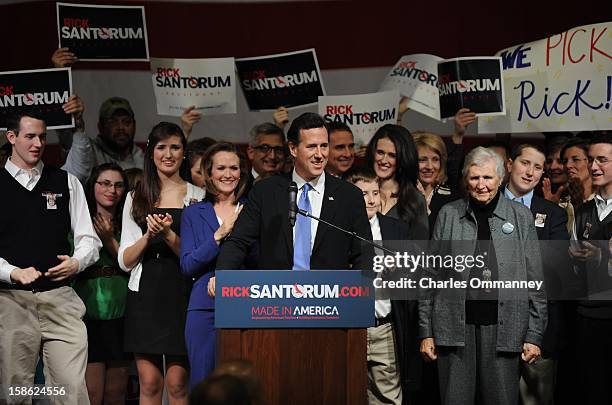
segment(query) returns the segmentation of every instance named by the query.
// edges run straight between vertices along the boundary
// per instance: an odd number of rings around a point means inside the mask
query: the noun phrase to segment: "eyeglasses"
[[[267,144],[261,144],[263,145],[254,146],[253,149],[255,149],[261,152],[266,155],[271,151],[273,150],[276,154],[280,154],[284,155],[285,153],[285,147],[283,146],[279,146],[273,147]]]
[[[591,164],[594,162],[598,164],[599,165],[604,165],[610,162],[610,161],[608,158],[604,157],[597,157],[593,158],[589,157],[588,160],[589,164]]]
[[[96,184],[100,185],[102,188],[106,189],[110,189],[114,187],[115,190],[122,190],[126,187],[125,186],[123,182],[118,182],[114,183],[110,181],[106,180],[102,181],[96,181]]]

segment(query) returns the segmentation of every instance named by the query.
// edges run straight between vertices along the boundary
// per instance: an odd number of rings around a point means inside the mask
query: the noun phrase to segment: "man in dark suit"
[[[223,244],[217,262],[216,269],[238,269],[242,266],[250,245],[257,241],[259,245],[258,267],[262,269],[371,269],[372,250],[363,246],[359,240],[318,221],[299,215],[293,228],[289,222],[289,205],[288,188],[292,180],[298,185],[297,206],[310,212],[315,216],[369,239],[371,235],[364,202],[359,188],[324,173],[328,155],[329,137],[322,118],[315,113],[306,113],[294,119],[287,134],[289,150],[295,160],[295,168],[290,176],[275,176],[256,183],[250,193],[245,207],[235,225],[234,230]]]
[[[561,292],[569,279],[569,269],[565,252],[568,246],[567,213],[557,205],[534,194],[534,189],[539,183],[544,171],[545,153],[540,147],[529,144],[521,144],[514,148],[508,161],[507,168],[509,179],[504,192],[505,196],[530,208],[534,218],[537,233],[539,241],[560,241],[541,244],[546,290],[549,297],[561,298]],[[564,313],[564,303],[549,301],[548,310],[548,323],[543,342],[543,355],[541,360],[534,364],[521,363],[521,396],[524,404],[552,404],[556,368],[555,364],[559,350],[566,344],[567,326],[563,321]]]

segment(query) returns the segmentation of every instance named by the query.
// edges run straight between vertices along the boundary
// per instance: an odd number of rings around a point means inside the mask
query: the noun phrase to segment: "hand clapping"
[[[164,214],[151,214],[147,215],[146,219],[147,223],[147,231],[152,238],[159,235],[165,238],[168,236],[171,231],[170,227],[172,226],[173,220],[172,216],[168,213]]]

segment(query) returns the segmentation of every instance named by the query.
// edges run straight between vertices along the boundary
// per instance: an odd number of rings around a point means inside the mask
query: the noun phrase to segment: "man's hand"
[[[196,106],[188,106],[183,112],[181,116],[181,125],[185,134],[185,137],[188,138],[192,131],[193,127],[196,123],[200,121],[202,114],[194,110]]]
[[[554,194],[552,193],[551,184],[551,180],[548,178],[544,178],[542,181],[542,187],[543,195],[545,199],[554,203],[559,203],[562,195],[566,189],[566,185],[561,185]]]
[[[285,127],[289,120],[289,114],[287,109],[286,108],[281,106],[276,109],[273,114],[273,118],[274,122],[278,127],[282,129]]]
[[[77,57],[74,53],[70,52],[68,48],[58,48],[53,54],[51,60],[55,68],[60,68],[67,67],[73,64],[78,61]]]
[[[62,106],[65,113],[73,115],[75,120],[75,125],[77,129],[84,129],[83,113],[85,110],[84,104],[82,100],[79,96],[75,95],[71,95],[69,98],[67,103]]]
[[[368,145],[366,144],[361,144],[355,151],[355,156],[359,158],[364,158],[366,157],[367,149]]]
[[[65,255],[57,255],[58,259],[62,262],[60,264],[48,270],[44,275],[54,281],[60,281],[70,277],[75,274],[78,270],[79,266],[79,262],[75,259],[69,256]]]
[[[433,338],[426,338],[421,341],[420,348],[420,352],[423,358],[427,361],[435,361],[437,358],[437,352],[435,343]]]
[[[469,125],[476,121],[476,113],[471,112],[468,108],[462,108],[454,115],[454,120],[455,134],[459,136],[463,136],[466,130]]]
[[[521,357],[523,361],[527,362],[528,364],[532,364],[536,362],[541,356],[541,352],[540,348],[536,345],[529,343],[525,342],[523,345],[523,349]]]
[[[569,253],[570,257],[580,262],[584,262],[590,259],[601,258],[601,254],[600,249],[591,243],[586,241],[580,241],[581,248],[574,247],[570,246]]]
[[[42,273],[38,271],[33,267],[29,267],[24,269],[20,268],[14,268],[11,272],[10,277],[12,282],[18,284],[22,285],[26,285],[30,284],[42,276]]]

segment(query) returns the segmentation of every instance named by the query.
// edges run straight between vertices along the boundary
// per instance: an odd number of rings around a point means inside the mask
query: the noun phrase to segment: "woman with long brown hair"
[[[202,199],[205,192],[186,181],[189,165],[186,159],[186,141],[182,130],[175,124],[163,122],[155,126],[149,136],[145,153],[144,176],[139,186],[127,197],[123,214],[123,225],[118,260],[121,267],[130,273],[129,289],[126,312],[126,331],[125,338],[126,350],[134,352],[139,375],[140,389],[140,404],[161,404],[164,382],[167,389],[170,404],[188,404],[188,363],[184,337],[184,331],[187,307],[192,283],[181,274],[178,255],[180,248],[180,221],[183,208]]]

